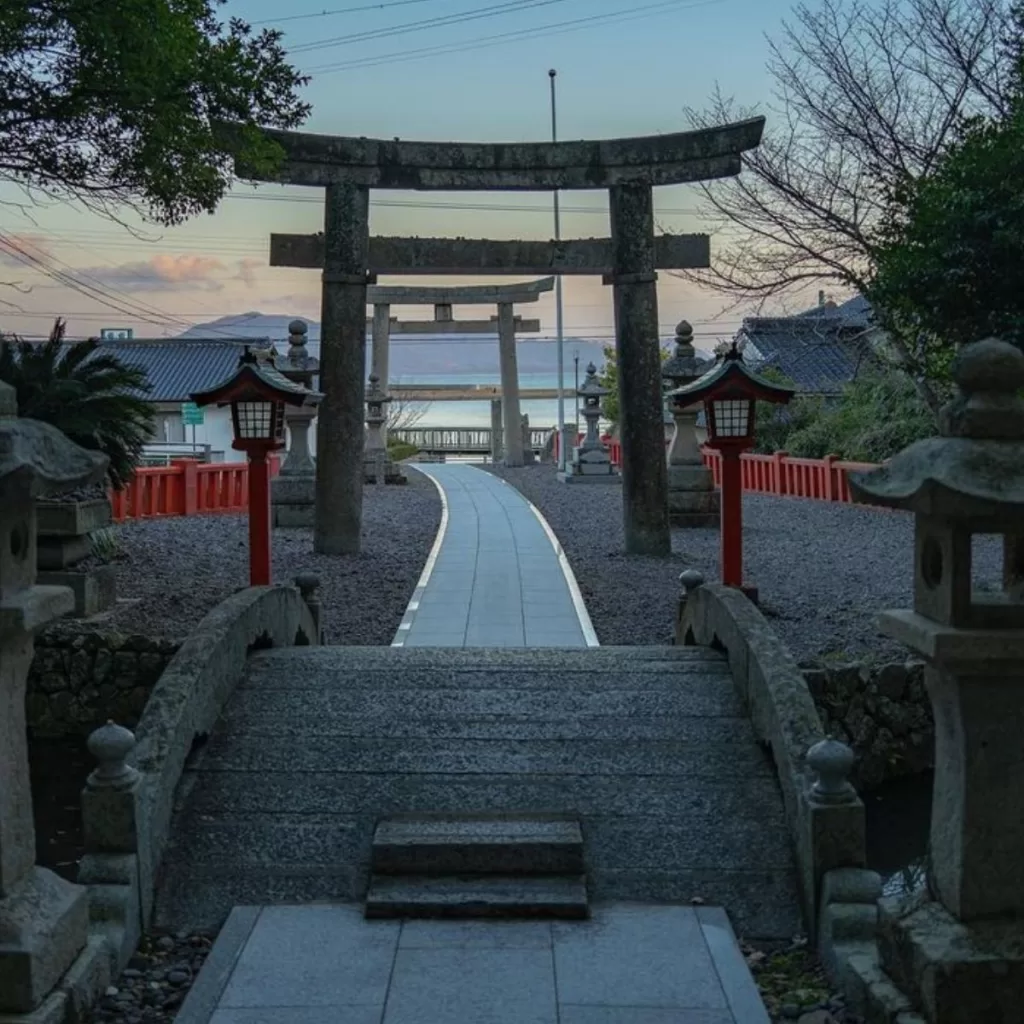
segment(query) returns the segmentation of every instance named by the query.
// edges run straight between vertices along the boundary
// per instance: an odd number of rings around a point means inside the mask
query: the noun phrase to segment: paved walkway
[[[444,510],[438,537],[392,646],[471,647],[596,647],[598,642],[569,564],[549,527],[538,511],[514,488],[492,474],[465,463],[414,465],[432,479],[442,495]]]
[[[597,907],[587,922],[365,921],[357,907],[341,905],[238,907],[232,912],[175,1024],[768,1024],[769,1020],[724,912],[717,908],[612,904]]]

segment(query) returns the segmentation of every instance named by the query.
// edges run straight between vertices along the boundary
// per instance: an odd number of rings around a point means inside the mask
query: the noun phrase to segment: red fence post
[[[198,493],[198,463],[194,460],[182,460],[173,464],[182,468],[182,482],[183,508],[181,514],[188,516],[196,514],[199,508]]]
[[[839,500],[840,496],[837,492],[836,482],[834,476],[835,471],[834,464],[837,460],[838,456],[831,454],[827,454],[822,458],[823,466],[824,488],[823,499],[829,501]]]
[[[788,452],[784,451],[776,451],[773,455],[773,478],[772,483],[773,489],[773,493],[779,495],[786,495],[788,492],[786,476],[786,468],[785,461],[788,457]]]

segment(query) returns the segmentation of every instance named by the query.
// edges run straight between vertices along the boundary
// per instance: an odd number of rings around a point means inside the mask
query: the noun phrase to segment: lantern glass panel
[[[273,439],[278,436],[275,403],[271,401],[257,400],[253,401],[240,401],[236,403],[236,425],[239,440]]]
[[[712,401],[714,430],[716,436],[722,438],[743,438],[750,435],[750,422],[753,404],[751,400],[742,398],[716,400]]]

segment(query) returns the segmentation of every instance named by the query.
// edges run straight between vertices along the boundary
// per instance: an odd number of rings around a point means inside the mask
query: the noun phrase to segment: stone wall
[[[923,682],[923,662],[916,661],[880,663],[860,662],[834,663],[815,659],[799,663],[827,733],[851,746],[857,756],[852,781],[859,791],[867,791],[889,780],[923,771],[934,766],[934,724],[929,700]]]
[[[85,735],[109,719],[133,729],[141,715],[152,688],[180,645],[176,642],[135,635],[70,628],[66,622],[36,635],[35,654],[27,684],[26,707],[28,726],[33,735],[44,737]]]

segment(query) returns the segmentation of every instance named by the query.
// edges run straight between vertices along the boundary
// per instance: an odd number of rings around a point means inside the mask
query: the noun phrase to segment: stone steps
[[[589,915],[580,822],[568,816],[537,816],[495,813],[484,815],[404,815],[380,821],[375,828],[371,857],[371,877],[364,910],[367,918],[396,917],[538,917],[580,919]]]
[[[380,821],[374,832],[371,863],[377,875],[539,875],[582,874],[584,870],[582,833],[578,821],[567,817],[535,817],[496,814],[492,816],[447,815],[405,816]]]
[[[366,918],[550,918],[580,920],[590,916],[584,876],[501,877],[375,876],[367,894],[365,912]]]

